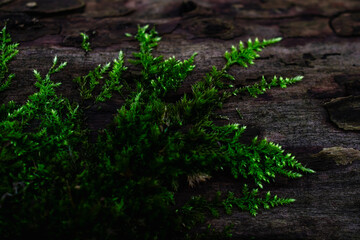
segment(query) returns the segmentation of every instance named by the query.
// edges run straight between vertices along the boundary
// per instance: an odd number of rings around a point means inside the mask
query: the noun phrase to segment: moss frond
[[[12,79],[15,77],[15,73],[9,73],[8,66],[8,65],[18,53],[19,52],[17,48],[19,44],[17,43],[11,43],[11,39],[10,34],[6,32],[6,27],[5,25],[0,32],[1,43],[0,44],[0,92],[3,91],[9,87]]]

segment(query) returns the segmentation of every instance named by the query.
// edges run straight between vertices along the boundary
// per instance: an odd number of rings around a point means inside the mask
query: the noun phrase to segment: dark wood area
[[[274,75],[288,77],[304,75],[303,81],[286,89],[274,89],[256,99],[248,97],[234,98],[224,106],[221,114],[228,116],[230,120],[221,120],[223,124],[235,122],[249,126],[248,135],[264,137],[281,145],[309,167],[318,172],[296,180],[280,179],[268,188],[274,193],[284,197],[293,197],[298,200],[291,205],[260,212],[257,217],[251,217],[249,213],[236,211],[231,215],[224,215],[208,222],[220,229],[227,224],[234,223],[234,239],[262,239],[353,240],[360,239],[360,12],[360,0],[212,0],[199,1],[157,0],[67,0],[57,1],[35,0],[37,6],[29,5],[30,0],[0,0],[0,22],[2,26],[6,23],[14,41],[20,42],[20,52],[10,67],[16,74],[10,89],[0,94],[1,103],[11,100],[22,102],[35,90],[32,70],[36,69],[44,74],[50,66],[53,58],[56,54],[60,61],[68,61],[68,66],[53,79],[63,83],[59,90],[63,95],[77,100],[78,93],[72,78],[85,74],[99,64],[108,62],[117,56],[119,50],[123,50],[127,58],[131,58],[131,52],[137,49],[137,42],[125,37],[124,32],[135,33],[138,25],[155,25],[163,39],[155,53],[168,57],[174,55],[179,59],[187,58],[195,51],[199,53],[196,59],[197,68],[186,81],[179,93],[190,91],[190,84],[199,79],[214,65],[220,67],[224,64],[223,53],[241,40],[245,41],[249,38],[262,38],[283,37],[283,41],[264,50],[254,66],[247,69],[237,67],[231,68],[238,85],[250,83],[260,79],[262,75],[270,77]],[[104,127],[111,119],[121,101],[121,97],[116,97],[110,102],[105,104],[101,112],[89,112],[89,125],[95,129]],[[221,190],[241,191],[236,181],[214,179],[190,191],[207,192]],[[87,54],[80,48],[81,40],[80,31],[89,34],[93,51]],[[243,117],[239,118],[236,109],[240,110]]]

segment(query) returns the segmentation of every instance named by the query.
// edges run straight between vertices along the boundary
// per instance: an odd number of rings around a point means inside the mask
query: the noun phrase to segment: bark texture
[[[325,1],[307,0],[207,0],[203,1],[173,0],[77,0],[55,1],[36,0],[34,5],[22,0],[0,0],[0,25],[6,23],[14,41],[21,43],[20,52],[10,67],[16,74],[10,89],[0,94],[0,103],[12,100],[23,102],[35,90],[32,70],[37,69],[44,74],[50,66],[52,58],[57,55],[60,61],[68,61],[68,67],[53,79],[63,83],[59,91],[65,96],[78,101],[78,93],[72,79],[85,74],[99,64],[111,61],[121,49],[129,58],[131,52],[137,49],[137,43],[124,36],[126,32],[135,33],[138,25],[155,25],[163,39],[156,52],[168,57],[174,55],[180,59],[191,56],[194,51],[199,53],[196,59],[197,68],[186,81],[179,93],[190,92],[190,84],[199,79],[214,65],[220,67],[224,64],[223,53],[233,44],[255,37],[261,38],[284,37],[283,41],[264,50],[254,66],[247,69],[235,67],[230,71],[236,76],[238,86],[260,80],[261,75],[269,77],[275,75],[287,77],[304,75],[303,81],[284,90],[274,89],[255,99],[248,97],[234,98],[223,107],[221,115],[228,115],[230,120],[222,120],[221,123],[237,122],[248,126],[248,135],[264,137],[281,145],[309,167],[313,168],[318,173],[295,180],[280,179],[270,187],[271,192],[283,197],[292,196],[298,200],[291,205],[260,212],[257,217],[252,217],[247,213],[240,211],[208,222],[219,228],[230,223],[234,224],[234,239],[336,239],[353,240],[360,239],[360,109],[360,2],[356,0],[329,0]],[[89,124],[94,129],[105,127],[121,102],[121,97],[116,97],[99,111],[88,110]],[[209,182],[189,191],[207,192],[219,190],[240,191],[240,184],[233,181],[213,178]],[[92,51],[86,55],[80,47],[81,42],[80,31],[90,35]],[[242,113],[242,119],[237,115],[236,108]]]

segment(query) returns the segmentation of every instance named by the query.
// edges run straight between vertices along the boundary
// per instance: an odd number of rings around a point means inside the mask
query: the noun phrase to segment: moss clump
[[[264,79],[258,84],[235,89],[229,82],[235,79],[227,72],[232,65],[237,64],[246,67],[254,61],[261,49],[280,40],[275,39],[242,43],[225,53],[226,64],[219,70],[215,67],[201,80],[193,84],[191,93],[183,95],[176,101],[168,101],[169,93],[176,91],[190,72],[195,68],[194,59],[196,54],[183,61],[153,56],[152,52],[160,40],[156,31],[140,26],[135,37],[140,43],[140,51],[134,54],[133,64],[138,65],[141,70],[141,77],[125,80],[122,75],[126,69],[122,52],[113,62],[96,68],[87,75],[73,79],[79,86],[80,96],[88,100],[78,104],[56,94],[56,88],[61,84],[51,81],[52,75],[64,69],[66,63],[58,63],[56,56],[48,73],[44,75],[34,70],[38,91],[30,96],[25,104],[21,105],[11,101],[0,106],[0,177],[0,234],[3,239],[18,239],[32,237],[54,239],[199,239],[205,235],[192,230],[205,219],[208,213],[215,217],[219,217],[219,209],[224,207],[228,214],[236,207],[256,215],[259,207],[268,208],[293,202],[293,199],[279,198],[268,193],[262,198],[257,193],[278,174],[294,178],[301,177],[300,172],[314,172],[299,163],[276,144],[255,138],[250,144],[240,142],[246,127],[235,124],[220,126],[213,123],[214,110],[219,109],[226,100],[235,95],[247,92],[254,96],[264,93],[269,87],[286,85],[299,81],[302,77],[288,78],[274,78],[269,83]],[[175,194],[181,185],[186,185],[186,179],[191,179],[191,185],[218,172],[228,173],[241,182],[245,178],[253,180],[253,187],[244,184],[242,193],[237,196],[233,193],[217,193],[213,200],[207,201],[200,196],[194,196],[184,203],[176,203]],[[116,91],[124,97],[124,104],[119,107],[111,125],[100,132],[95,143],[89,141],[89,131],[84,124],[84,113],[85,103],[93,100],[93,104],[110,99]],[[4,45],[9,43],[9,36],[2,30],[3,52],[7,49]],[[8,74],[5,58],[3,62],[3,75]],[[224,232],[229,236],[228,227]]]

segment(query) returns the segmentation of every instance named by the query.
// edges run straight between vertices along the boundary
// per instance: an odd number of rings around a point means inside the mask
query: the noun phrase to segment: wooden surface
[[[10,67],[16,76],[10,89],[0,94],[0,102],[12,100],[22,102],[35,90],[32,69],[37,69],[44,74],[49,67],[55,54],[60,60],[68,62],[68,67],[53,80],[63,82],[59,90],[63,95],[77,100],[76,86],[71,82],[74,77],[85,74],[98,64],[108,62],[117,56],[119,50],[123,50],[127,57],[137,48],[137,43],[125,37],[124,32],[135,33],[138,24],[155,25],[163,39],[156,52],[168,57],[174,55],[179,59],[189,57],[195,51],[199,53],[196,59],[197,68],[186,81],[179,94],[190,91],[190,84],[199,79],[214,65],[220,67],[224,64],[223,53],[233,44],[255,37],[261,38],[284,37],[283,41],[264,50],[254,66],[247,69],[235,67],[230,71],[237,77],[236,85],[240,86],[260,79],[261,75],[270,77],[274,75],[288,77],[304,75],[303,81],[285,90],[275,89],[256,99],[248,97],[234,98],[224,106],[221,114],[229,117],[230,121],[222,120],[221,123],[237,122],[248,126],[248,135],[264,137],[279,144],[318,173],[295,180],[281,179],[268,188],[275,194],[285,197],[293,197],[298,200],[289,206],[276,208],[268,211],[261,211],[257,217],[251,217],[246,211],[223,216],[208,222],[219,228],[230,223],[234,223],[234,239],[338,239],[351,240],[360,239],[360,99],[360,44],[360,0],[354,0],[239,0],[178,1],[174,0],[94,0],[38,1],[35,8],[26,7],[27,0],[2,0],[0,4],[0,22],[2,26],[6,22],[14,41],[20,42],[20,53]],[[106,105],[101,112],[88,112],[90,126],[94,129],[105,127],[122,99],[116,97]],[[240,184],[233,181],[214,178],[209,182],[189,191],[197,193],[224,190],[240,191]],[[79,32],[89,33],[93,51],[86,55],[80,47],[81,39]],[[241,110],[243,118],[239,118],[235,109]]]

